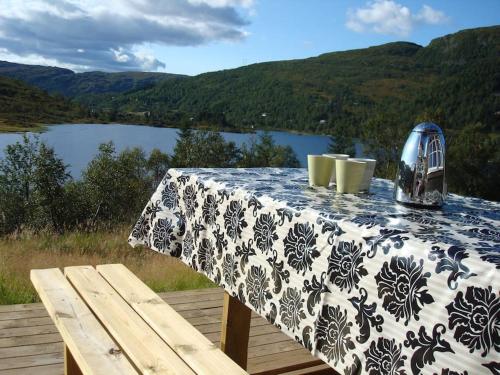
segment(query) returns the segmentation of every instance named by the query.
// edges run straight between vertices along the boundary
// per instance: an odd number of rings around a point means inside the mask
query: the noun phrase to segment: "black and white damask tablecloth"
[[[392,200],[392,182],[375,179],[369,195],[337,195],[332,189],[308,187],[306,169],[171,169],[160,184],[134,227],[129,239],[131,245],[145,245],[156,251],[177,257],[197,271],[202,273],[343,374],[498,374],[500,370],[500,204],[479,199],[450,195],[443,210],[412,209],[398,205]]]

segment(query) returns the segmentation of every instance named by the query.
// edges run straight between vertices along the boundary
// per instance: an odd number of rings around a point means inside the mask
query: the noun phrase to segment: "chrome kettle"
[[[440,207],[444,202],[447,191],[447,187],[445,179],[445,140],[441,129],[436,124],[427,122],[418,125],[413,129],[408,138],[403,149],[401,159],[399,163],[395,183],[394,196],[397,201],[404,204],[429,207]]]

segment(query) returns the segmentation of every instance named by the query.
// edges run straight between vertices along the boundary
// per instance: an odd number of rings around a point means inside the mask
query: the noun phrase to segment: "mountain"
[[[452,128],[479,121],[485,123],[492,132],[500,129],[500,25],[463,31],[435,39],[426,47],[406,42],[398,42],[362,49],[330,53],[306,59],[262,63],[185,78],[163,81],[150,88],[94,101],[88,101],[92,106],[136,113],[148,112],[148,121],[160,123],[176,121],[213,121],[240,128],[253,126],[261,128],[268,127],[327,133],[340,124],[359,130],[361,124],[380,113],[389,113],[408,126],[425,113],[439,113],[446,122],[445,126]]]
[[[107,73],[99,72],[77,73],[67,69],[0,62],[0,75],[18,78],[52,93],[59,93],[75,100],[89,109],[88,114],[107,121],[142,122],[157,125],[177,126],[187,124],[194,126],[216,126],[227,129],[272,128],[333,134],[344,128],[352,136],[360,136],[367,121],[381,115],[388,116],[407,131],[418,119],[438,119],[441,126],[447,129],[461,129],[464,125],[482,122],[489,133],[496,133],[500,128],[500,25],[461,31],[435,39],[426,47],[407,42],[397,42],[361,49],[329,53],[306,59],[260,63],[238,68],[202,74],[193,77],[161,73],[126,72],[122,73]]]
[[[0,77],[0,131],[19,131],[35,129],[39,124],[46,123],[58,123],[70,121],[80,118],[86,114],[86,111],[76,104],[61,96],[51,96],[41,89],[28,85],[21,81],[5,77]]]
[[[183,75],[170,74],[166,73],[132,72],[107,73],[103,72],[92,72],[76,73],[71,70],[62,68],[54,67],[30,65],[12,63],[4,61],[0,61],[0,76],[4,76],[22,80],[28,83],[36,86],[50,93],[57,93],[69,97],[78,97],[86,95],[110,93],[108,94],[116,94],[148,87],[165,80],[184,77]]]

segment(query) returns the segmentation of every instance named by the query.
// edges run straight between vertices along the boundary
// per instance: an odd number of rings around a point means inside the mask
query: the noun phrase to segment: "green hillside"
[[[56,93],[73,98],[85,95],[101,94],[106,93],[115,94],[150,87],[161,81],[184,76],[180,75],[161,73],[139,72],[122,72],[116,73],[92,72],[76,73],[68,69],[53,67],[19,64],[2,61],[0,61],[0,76],[4,76],[22,80],[28,83],[36,86],[50,93]]]
[[[394,115],[401,124],[409,126],[424,113],[439,113],[446,121],[445,128],[459,128],[468,123],[481,122],[492,132],[499,130],[500,92],[500,26],[485,28],[466,30],[434,40],[427,47],[405,42],[396,42],[370,48],[325,54],[308,59],[263,63],[181,79],[164,81],[151,88],[95,101],[85,101],[96,107],[116,109],[120,111],[141,112],[150,111],[148,120],[157,123],[211,121],[238,128],[254,126],[261,128],[267,127],[329,133],[334,125],[359,131],[360,124],[381,113]]]
[[[60,123],[74,120],[83,116],[86,112],[78,105],[61,96],[52,96],[39,89],[20,81],[4,77],[0,77],[0,131],[19,131],[34,130],[38,129],[39,125],[46,123]]]

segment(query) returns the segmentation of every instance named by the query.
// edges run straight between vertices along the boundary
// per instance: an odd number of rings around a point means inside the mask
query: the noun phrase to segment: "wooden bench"
[[[64,340],[65,348],[65,375],[96,374],[108,375],[120,374],[246,374],[245,371],[190,324],[124,266],[118,264],[113,265],[66,267],[63,274],[59,269],[31,270],[31,280],[48,312]]]

